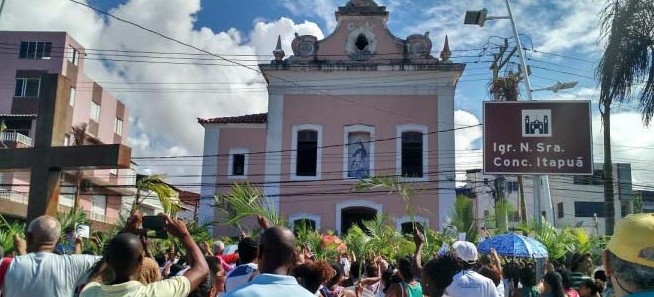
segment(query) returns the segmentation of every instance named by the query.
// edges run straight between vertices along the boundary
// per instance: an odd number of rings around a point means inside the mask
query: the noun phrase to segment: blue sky
[[[266,95],[261,76],[250,70],[222,65],[203,65],[201,61],[179,65],[166,65],[112,61],[104,55],[93,61],[89,55],[86,73],[126,103],[131,112],[129,138],[135,156],[164,156],[197,155],[202,153],[203,130],[196,122],[196,118],[236,115],[266,111]],[[323,37],[329,34],[335,26],[334,10],[348,1],[342,0],[87,0],[89,4],[214,53],[251,56],[271,54],[278,34],[282,36],[284,50],[290,56],[290,43],[295,32]],[[593,72],[601,53],[598,13],[604,1],[590,0],[512,0],[514,16],[523,41],[532,70],[532,83],[535,88],[547,87],[559,81],[579,81],[577,88],[555,94],[548,92],[535,92],[535,99],[597,100]],[[468,64],[456,92],[457,125],[468,125],[480,122],[482,101],[488,99],[487,84],[491,76],[489,59],[503,38],[512,36],[508,20],[488,21],[483,28],[462,25],[465,10],[487,8],[490,15],[499,16],[507,14],[503,0],[377,0],[390,10],[389,29],[400,38],[429,31],[436,57],[441,48],[444,38],[448,34],[454,62]],[[114,49],[141,51],[198,53],[133,27],[111,21],[90,10],[67,0],[9,0],[0,19],[0,30],[65,30],[88,49]],[[638,147],[654,147],[654,131],[643,127],[632,105],[617,106],[613,130],[614,144]],[[648,169],[654,162],[654,154],[645,150],[616,147],[616,161],[632,162],[644,171],[634,172],[635,182],[651,181],[654,177]],[[462,163],[477,163],[481,139],[481,130],[457,131],[457,150],[469,150],[470,154],[458,156]],[[142,162],[142,169],[152,172],[163,172],[175,176],[199,174],[199,158],[187,166],[168,166],[162,162]],[[596,159],[601,160],[601,132],[599,119],[596,113],[593,119]],[[188,83],[212,83],[205,88],[216,91],[202,93],[185,91]],[[153,86],[146,90],[142,85],[153,81],[165,83],[163,87]],[[271,58],[264,57],[259,61],[245,61],[252,66]],[[518,59],[514,57],[509,65],[515,72]]]

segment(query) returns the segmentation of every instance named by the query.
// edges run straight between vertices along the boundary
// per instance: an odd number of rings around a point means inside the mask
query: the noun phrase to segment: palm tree
[[[165,177],[164,175],[144,175],[138,174],[136,181],[136,195],[132,207],[132,211],[137,209],[152,193],[156,194],[166,214],[176,214],[181,208],[181,203],[179,199],[178,194],[169,184],[164,181]]]
[[[602,37],[606,39],[606,47],[595,74],[599,78],[600,96],[599,101],[604,133],[604,186],[606,221],[606,235],[612,235],[615,221],[613,174],[610,131],[611,124],[610,120],[611,106],[614,102],[622,103],[636,98],[638,102],[644,124],[648,127],[654,115],[654,3],[650,0],[612,0],[606,5],[601,14],[602,30]]]
[[[77,146],[81,146],[86,144],[86,140],[87,136],[86,132],[87,128],[87,123],[82,123],[72,127],[71,130],[73,138],[73,145]],[[82,169],[77,169],[74,176],[75,186],[75,194],[74,199],[73,210],[79,209],[79,204],[81,191],[81,187],[84,173]]]
[[[471,199],[466,196],[462,195],[457,195],[454,206],[454,213],[452,214],[452,218],[451,225],[455,227],[460,232],[465,232],[467,240],[472,242],[476,241],[477,235],[477,228],[475,225],[475,217],[473,203]]]

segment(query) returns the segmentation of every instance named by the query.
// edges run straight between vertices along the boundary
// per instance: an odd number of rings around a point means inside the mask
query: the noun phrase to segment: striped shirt
[[[225,291],[228,292],[241,285],[245,284],[249,281],[252,274],[258,269],[258,264],[249,263],[243,264],[238,266],[227,274],[225,281]]]

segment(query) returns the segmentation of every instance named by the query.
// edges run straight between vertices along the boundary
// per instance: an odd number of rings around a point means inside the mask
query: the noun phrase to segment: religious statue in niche
[[[354,60],[367,60],[377,53],[377,40],[375,35],[373,32],[373,27],[368,22],[358,27],[352,23],[348,24],[348,29],[350,32],[347,38],[346,45],[345,44],[346,53]]]
[[[348,162],[349,166],[348,173],[348,177],[357,178],[363,178],[369,176],[370,172],[370,162],[369,158],[370,142],[370,133],[350,133],[348,137]]]

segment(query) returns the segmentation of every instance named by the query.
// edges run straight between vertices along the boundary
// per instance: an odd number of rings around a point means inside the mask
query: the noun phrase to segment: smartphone
[[[158,216],[143,216],[142,225],[143,228],[149,230],[156,231],[160,231],[164,230],[165,226],[165,218],[166,217],[157,215]]]

